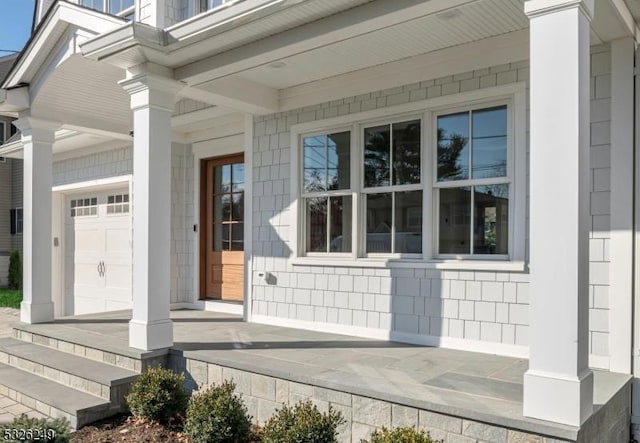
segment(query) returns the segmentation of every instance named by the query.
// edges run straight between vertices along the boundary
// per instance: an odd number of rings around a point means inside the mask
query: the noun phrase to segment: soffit
[[[303,53],[278,61],[286,65],[278,69],[269,65],[265,65],[240,73],[241,77],[278,89],[281,89],[317,80],[438,50],[528,28],[528,20],[524,13],[523,0],[486,0],[457,8],[456,11],[417,18],[411,21],[392,26],[346,40],[334,43],[309,52]]]

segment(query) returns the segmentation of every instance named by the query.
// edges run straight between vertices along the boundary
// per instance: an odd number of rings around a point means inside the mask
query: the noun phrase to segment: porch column
[[[588,308],[589,256],[588,251],[589,221],[590,67],[590,21],[593,9],[593,0],[527,0],[525,10],[530,20],[530,58],[531,68],[530,101],[530,327],[529,331],[530,353],[529,369],[524,376],[524,415],[579,427],[593,411],[593,375],[588,366]]]
[[[173,330],[170,318],[170,267],[171,173],[171,117],[180,85],[175,81],[156,76],[140,74],[119,82],[130,95],[134,131],[133,154],[133,314],[129,326],[129,346],[145,350],[159,349],[173,346]]]
[[[24,152],[23,187],[23,298],[20,311],[20,318],[22,323],[42,323],[54,321],[54,309],[52,298],[52,148],[58,124],[29,117],[23,117],[13,123],[20,129]]]

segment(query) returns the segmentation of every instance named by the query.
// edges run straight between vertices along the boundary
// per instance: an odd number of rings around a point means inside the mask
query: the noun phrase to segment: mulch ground
[[[87,426],[74,433],[71,439],[71,443],[114,443],[119,442],[154,443],[156,442],[169,443],[189,443],[188,438],[181,433],[176,427],[166,426],[153,421],[127,416],[118,416],[113,418]]]
[[[71,443],[149,443],[189,443],[190,441],[185,435],[180,432],[180,423],[165,425],[150,420],[124,415],[119,415],[87,426],[72,434]],[[255,425],[252,429],[252,435],[248,443],[256,443],[260,442],[261,429]]]

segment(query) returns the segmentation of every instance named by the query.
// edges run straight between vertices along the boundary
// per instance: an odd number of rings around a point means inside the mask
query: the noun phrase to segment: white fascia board
[[[101,34],[80,44],[81,50],[84,56],[90,59],[98,61],[105,60],[116,57],[130,50],[134,50],[140,54],[137,58],[131,61],[131,66],[150,61],[160,61],[167,57],[168,50],[165,44],[166,40],[164,32],[161,30],[145,24],[136,22],[131,22]],[[117,65],[126,68],[122,63],[114,63]]]
[[[64,2],[58,2],[53,6],[54,10],[47,14],[46,21],[39,26],[38,32],[30,41],[28,45],[23,51],[20,58],[3,84],[4,87],[30,82],[29,74],[38,70],[49,54],[43,47],[52,39],[59,38],[70,25],[97,35],[124,23],[123,19],[94,11]]]

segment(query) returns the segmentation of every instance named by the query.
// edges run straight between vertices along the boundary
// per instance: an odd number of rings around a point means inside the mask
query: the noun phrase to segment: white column
[[[609,342],[610,364],[609,369],[614,372],[631,373],[632,368],[633,254],[633,193],[634,129],[634,68],[635,46],[633,37],[612,41],[611,46],[611,179],[610,274],[609,303],[610,313],[610,337]]]
[[[593,375],[588,365],[589,216],[590,173],[589,169],[590,121],[590,20],[593,9],[593,0],[530,0],[525,3],[525,11],[530,19],[530,55],[531,61],[530,108],[530,329],[529,335],[530,353],[529,369],[524,376],[524,415],[579,427],[593,411]]]
[[[21,305],[20,319],[24,323],[41,323],[54,321],[54,307],[52,299],[52,150],[57,124],[29,117],[25,117],[13,122],[21,131],[24,152],[23,191],[23,298]]]
[[[130,95],[133,114],[133,128],[134,134],[133,155],[133,314],[129,326],[129,343],[131,347],[146,350],[160,349],[173,345],[173,331],[170,313],[171,170],[171,117],[180,85],[175,81],[149,75],[141,74],[125,80],[120,83]]]

